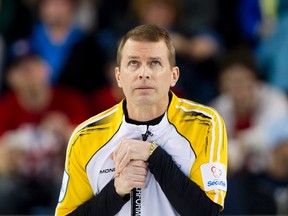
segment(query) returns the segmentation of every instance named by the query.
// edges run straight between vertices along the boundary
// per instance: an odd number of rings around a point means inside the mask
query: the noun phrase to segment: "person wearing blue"
[[[75,88],[84,92],[89,93],[94,90],[105,82],[103,71],[104,60],[100,52],[100,49],[96,40],[93,35],[93,31],[86,30],[78,24],[75,19],[80,1],[76,0],[39,0],[36,6],[37,18],[34,23],[31,33],[26,39],[17,41],[14,44],[11,49],[14,56],[21,55],[21,51],[30,52],[34,53],[42,57],[48,64],[50,68],[50,73],[49,80],[53,85],[58,84],[63,84]]]
[[[288,94],[288,72],[287,74],[288,63],[287,59],[288,53],[288,43],[286,39],[288,35],[288,1],[284,0],[277,0],[273,1],[267,0],[243,0],[239,2],[238,15],[240,27],[243,34],[251,46],[253,47],[259,66],[263,72],[262,76],[271,84],[287,92]]]

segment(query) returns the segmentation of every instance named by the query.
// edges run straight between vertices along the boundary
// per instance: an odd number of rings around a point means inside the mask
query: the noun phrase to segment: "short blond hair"
[[[130,39],[136,41],[158,42],[162,40],[164,41],[168,49],[168,59],[171,67],[177,66],[176,65],[175,48],[167,30],[156,25],[141,25],[132,29],[125,34],[122,38],[118,47],[117,54],[117,66],[119,67],[121,62],[122,56],[122,51],[124,46],[128,39]]]

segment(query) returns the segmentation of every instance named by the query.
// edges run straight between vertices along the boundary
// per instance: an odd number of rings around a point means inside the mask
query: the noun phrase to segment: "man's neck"
[[[169,94],[169,98],[167,102],[163,102],[159,104],[156,106],[140,106],[142,107],[137,106],[129,105],[126,100],[124,100],[123,107],[125,113],[126,119],[130,119],[139,122],[147,122],[157,118],[164,115],[169,105],[172,98],[172,95]]]
[[[125,119],[127,123],[138,125],[148,125],[146,126],[152,125],[156,125],[160,123],[162,119],[165,114],[165,111],[163,114],[155,118],[148,121],[139,121],[131,119],[126,115],[125,114]]]

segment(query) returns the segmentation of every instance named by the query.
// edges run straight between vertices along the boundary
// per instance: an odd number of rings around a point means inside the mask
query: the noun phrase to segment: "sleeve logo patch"
[[[64,198],[66,194],[67,187],[69,179],[69,175],[68,174],[65,170],[64,173],[61,187],[60,192],[58,203],[59,201],[59,203],[62,202],[62,201]]]
[[[213,162],[215,163],[211,163],[203,164],[201,167],[201,171],[203,182],[205,192],[206,191],[217,190],[221,189],[219,190],[227,191],[227,187],[226,170],[225,165],[217,162]]]

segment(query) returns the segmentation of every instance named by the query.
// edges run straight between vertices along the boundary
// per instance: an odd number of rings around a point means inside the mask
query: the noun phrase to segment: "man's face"
[[[115,71],[116,78],[119,87],[123,89],[125,95],[128,103],[138,106],[149,105],[157,105],[168,101],[168,90],[175,85],[179,76],[179,71],[178,67],[171,67],[168,58],[168,49],[164,41],[154,42],[140,41],[136,41],[129,39],[125,44],[122,51],[122,57],[119,69],[118,66]]]

